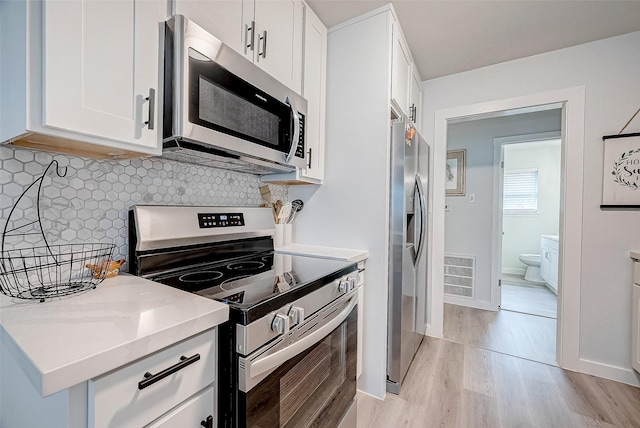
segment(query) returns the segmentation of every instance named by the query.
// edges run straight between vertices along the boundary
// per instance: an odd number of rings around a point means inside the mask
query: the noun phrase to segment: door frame
[[[580,370],[580,295],[582,251],[584,142],[585,134],[585,86],[577,86],[563,89],[448,108],[435,111],[434,124],[432,205],[433,213],[431,230],[432,234],[431,271],[430,275],[431,299],[427,302],[428,312],[425,322],[427,334],[436,337],[443,337],[444,292],[444,275],[445,173],[448,124],[457,121],[501,116],[505,114],[521,113],[536,107],[559,103],[563,105],[562,128],[562,139],[567,142],[562,147],[562,180],[561,197],[560,232],[562,239],[559,243],[559,271],[563,274],[559,279],[563,286],[559,291],[557,342],[557,363],[562,367],[576,371]]]
[[[493,202],[492,249],[491,286],[491,298],[490,305],[492,310],[497,311],[501,305],[501,284],[500,279],[502,272],[502,253],[504,212],[503,208],[504,146],[513,144],[540,141],[561,139],[561,146],[563,143],[561,137],[561,132],[557,131],[517,135],[505,137],[494,138]]]

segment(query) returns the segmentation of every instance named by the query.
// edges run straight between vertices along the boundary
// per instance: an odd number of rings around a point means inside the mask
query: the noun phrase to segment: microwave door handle
[[[291,146],[289,152],[285,156],[285,160],[288,164],[295,153],[298,145],[300,132],[300,123],[297,111],[293,104],[293,102],[288,96],[285,102],[291,108],[293,119],[294,124],[293,128],[293,134]]]
[[[419,213],[420,217],[420,230],[418,236],[416,247],[416,254],[415,258],[416,264],[419,259],[423,250],[424,244],[424,237],[426,226],[426,206],[425,195],[420,175],[416,173],[415,182],[415,187],[416,195],[418,198],[420,209]]]

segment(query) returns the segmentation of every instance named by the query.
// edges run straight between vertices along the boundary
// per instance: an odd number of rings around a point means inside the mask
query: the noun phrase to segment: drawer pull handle
[[[201,426],[205,427],[206,428],[213,428],[213,418],[210,414],[206,419],[206,420],[201,421]]]
[[[152,374],[147,371],[144,375],[144,379],[138,383],[138,389],[141,390],[176,372],[197,361],[200,360],[200,354],[196,354],[190,357],[181,356],[179,362],[172,366],[167,368],[156,374]]]

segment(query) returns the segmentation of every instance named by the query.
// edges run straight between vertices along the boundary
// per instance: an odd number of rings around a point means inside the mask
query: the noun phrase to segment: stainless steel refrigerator
[[[426,294],[426,284],[417,285],[417,269],[421,254],[426,249],[427,235],[427,198],[425,182],[429,171],[419,171],[418,165],[428,165],[429,146],[406,119],[393,123],[391,133],[391,162],[389,236],[388,339],[387,362],[387,392],[399,394],[402,383],[423,337],[417,330],[417,315],[418,295],[423,299]]]

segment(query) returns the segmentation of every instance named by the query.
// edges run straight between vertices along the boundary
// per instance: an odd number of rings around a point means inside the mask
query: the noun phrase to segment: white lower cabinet
[[[212,387],[204,390],[188,400],[186,402],[159,419],[148,426],[150,428],[200,427],[211,428],[216,427],[214,411],[214,388]]]
[[[558,270],[559,248],[558,241],[554,239],[542,236],[541,241],[541,252],[540,275],[545,281],[551,290],[556,294],[558,293]]]
[[[147,425],[188,400],[197,393],[205,389],[211,389],[215,379],[215,330],[211,330],[158,352],[98,378],[90,380],[88,386],[88,419],[90,428],[137,426],[138,427]],[[204,408],[197,425],[209,416],[213,416],[213,399],[210,407]],[[200,407],[196,406],[191,410],[180,417],[184,417]]]
[[[631,363],[633,368],[638,372],[640,372],[640,262],[634,262],[634,283],[632,287],[632,348]]]

